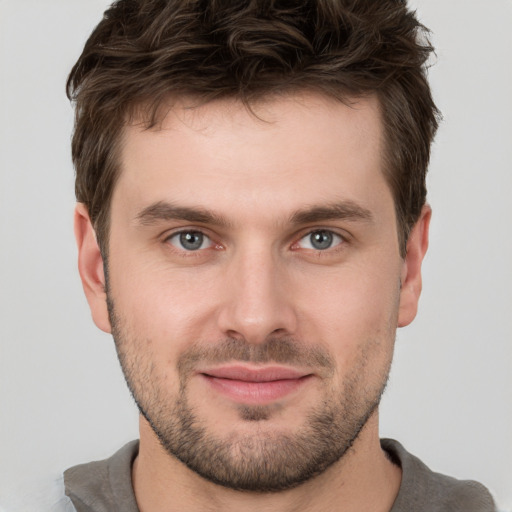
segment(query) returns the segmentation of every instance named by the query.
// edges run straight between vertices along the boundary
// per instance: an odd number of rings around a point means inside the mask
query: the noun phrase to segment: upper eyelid
[[[207,251],[220,248],[222,246],[202,230],[193,228],[195,229],[178,229],[164,236],[163,242],[175,255],[179,255],[182,257],[193,257],[197,258],[205,255]],[[179,247],[171,240],[176,237],[184,233],[201,233],[208,241],[208,247],[200,248],[193,250],[189,250],[184,247]]]
[[[332,227],[322,226],[317,226],[311,227],[311,226],[302,229],[289,237],[292,246],[294,245],[304,238],[316,232],[325,231],[332,233],[340,237],[345,242],[349,242],[352,237],[346,230],[338,229]],[[166,241],[173,237],[182,233],[193,232],[197,232],[206,237],[214,244],[224,245],[225,244],[218,239],[222,237],[212,234],[211,230],[201,226],[193,226],[185,227],[181,226],[173,229],[169,229],[160,234],[159,237]]]
[[[164,234],[164,238],[167,239],[172,238],[178,235],[180,235],[184,233],[198,233],[210,239],[212,238],[210,235],[199,229],[179,229],[181,230],[173,231],[173,232],[166,235],[166,237]]]
[[[297,242],[305,237],[317,232],[321,232],[324,231],[332,233],[340,237],[345,241],[349,241],[351,238],[351,236],[346,230],[338,229],[331,227],[316,227],[312,228],[310,227],[300,231],[298,235],[294,236]]]
[[[159,235],[164,241],[169,239],[177,235],[184,233],[200,233],[211,240],[213,240],[211,233],[207,229],[200,227],[186,227],[184,228],[180,226],[179,228],[169,229],[166,230]]]
[[[303,231],[300,235],[294,237],[293,240],[289,246],[292,251],[298,251],[313,252],[319,255],[323,254],[326,256],[345,249],[347,245],[349,245],[352,237],[345,231],[341,232],[337,229],[322,227],[317,227],[313,228],[309,228],[307,231]],[[304,248],[298,245],[307,237],[319,231],[327,231],[340,238],[341,241],[326,249]]]
[[[182,251],[186,253],[195,254],[197,255],[202,252],[216,247],[220,247],[222,244],[203,230],[195,228],[191,228],[185,229],[181,228],[175,230],[171,232],[167,231],[161,236],[162,243],[168,245],[172,246],[174,251]],[[178,248],[172,240],[176,237],[184,233],[198,233],[203,234],[204,238],[208,240],[208,247],[203,248],[192,251],[189,251],[185,248]]]
[[[340,238],[344,241],[346,241],[347,237],[335,230],[329,229],[315,229],[307,232],[297,240],[303,240],[303,239],[316,233],[323,232],[327,232],[332,234]]]

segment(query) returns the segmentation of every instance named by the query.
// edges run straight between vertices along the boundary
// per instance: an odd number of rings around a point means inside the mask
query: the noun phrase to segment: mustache
[[[214,344],[208,343],[198,343],[191,346],[179,357],[177,365],[179,374],[183,376],[193,372],[198,363],[212,365],[239,361],[258,364],[269,363],[278,363],[308,368],[323,369],[325,373],[333,374],[335,367],[334,360],[330,353],[322,346],[309,346],[302,342],[291,338],[270,338],[263,343],[259,344],[250,343],[243,339],[228,338]]]

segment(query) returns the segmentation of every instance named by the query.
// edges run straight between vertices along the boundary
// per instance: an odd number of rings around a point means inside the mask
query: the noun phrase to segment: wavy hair
[[[384,172],[394,198],[401,254],[405,255],[408,234],[419,216],[426,199],[425,179],[433,140],[440,116],[432,98],[426,75],[427,63],[433,49],[428,39],[428,31],[407,7],[405,0],[118,0],[113,3],[89,38],[67,81],[67,95],[75,104],[75,126],[72,144],[72,156],[76,172],[76,199],[87,207],[103,253],[107,254],[110,202],[119,171],[120,144],[124,126],[136,111],[149,129],[158,122],[161,108],[170,97],[184,95],[196,97],[205,102],[228,97],[240,99],[247,105],[266,96],[298,90],[313,90],[342,101],[374,93],[380,102],[385,137]]]

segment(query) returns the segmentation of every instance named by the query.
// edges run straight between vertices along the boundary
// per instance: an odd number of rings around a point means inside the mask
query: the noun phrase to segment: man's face
[[[321,472],[341,458],[375,412],[390,369],[396,326],[411,321],[400,307],[405,262],[400,258],[394,203],[382,171],[382,132],[377,102],[370,99],[357,101],[350,107],[314,94],[265,101],[254,108],[257,117],[236,101],[217,101],[192,110],[176,104],[157,131],[134,125],[126,129],[121,161],[121,174],[112,198],[108,269],[109,318],[104,303],[92,308],[97,325],[108,331],[110,322],[125,376],[144,417],[167,450],[205,478],[232,488],[266,491],[290,488]]]

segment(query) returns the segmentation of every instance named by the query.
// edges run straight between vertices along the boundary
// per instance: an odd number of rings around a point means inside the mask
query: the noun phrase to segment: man
[[[77,511],[257,510],[494,511],[493,499],[481,485],[433,473],[395,441],[379,440],[378,407],[390,368],[396,329],[413,321],[421,289],[421,264],[427,248],[430,209],[425,202],[425,175],[438,117],[423,70],[431,48],[422,38],[423,28],[402,2],[334,2],[120,1],[112,5],[90,38],[68,81],[68,93],[77,102],[73,157],[77,172],[75,225],[81,278],[96,326],[113,335],[127,383],[140,410],[140,443],[129,444],[108,460],[70,468],[65,474],[66,494]]]

